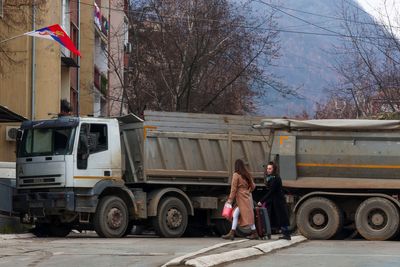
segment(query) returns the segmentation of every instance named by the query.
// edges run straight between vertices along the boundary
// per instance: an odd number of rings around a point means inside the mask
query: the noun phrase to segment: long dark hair
[[[279,175],[279,171],[278,167],[276,163],[272,161],[268,162],[267,166],[270,165],[273,167],[273,172],[270,174],[274,176]]]
[[[235,162],[235,167],[234,165],[235,171],[235,172],[239,174],[247,181],[250,186],[252,182],[252,177],[246,168],[244,163],[243,160],[239,159],[238,158]]]

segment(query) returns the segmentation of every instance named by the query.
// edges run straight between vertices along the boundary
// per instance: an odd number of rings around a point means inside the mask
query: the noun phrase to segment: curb
[[[222,247],[227,245],[239,243],[247,241],[248,240],[244,239],[242,240],[234,241],[221,243],[205,248],[202,249],[198,251],[190,253],[184,255],[171,260],[165,264],[160,267],[162,267],[173,266],[185,264],[185,260],[196,256],[197,255],[202,254],[214,249]]]
[[[258,256],[263,254],[263,252],[253,247],[249,247],[251,248],[247,248],[235,250],[218,254],[215,254],[201,257],[190,260],[185,262],[185,265],[189,266],[202,267],[214,266],[220,264],[229,262],[237,260],[243,259],[254,256]]]
[[[179,261],[172,260],[163,266],[180,265],[192,266],[197,267],[208,267],[230,262],[237,260],[244,259],[250,257],[263,255],[278,249],[282,249],[307,240],[304,236],[293,236],[291,241],[285,240],[279,240],[265,243],[251,247],[247,248],[234,250],[222,253],[202,256],[184,261],[190,257],[193,257],[193,255],[189,256],[186,255],[179,258]],[[221,245],[225,245],[233,242],[224,243]],[[212,247],[204,249],[207,251]],[[195,253],[196,254],[200,254],[200,251]]]

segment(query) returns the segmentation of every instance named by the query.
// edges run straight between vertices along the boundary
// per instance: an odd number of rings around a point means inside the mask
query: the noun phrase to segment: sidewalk
[[[229,242],[222,242],[216,245],[176,258],[163,265],[163,266],[187,266],[204,267],[213,266],[233,261],[244,259],[249,257],[258,256],[283,248],[288,247],[306,240],[306,238],[302,236],[292,236],[292,241],[283,240],[279,240],[277,236],[273,235],[271,240],[257,240],[239,239]]]

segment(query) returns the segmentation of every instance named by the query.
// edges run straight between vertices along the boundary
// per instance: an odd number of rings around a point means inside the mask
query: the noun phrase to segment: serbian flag
[[[75,54],[79,56],[80,56],[80,52],[74,45],[72,41],[67,34],[61,27],[59,24],[55,24],[50,26],[39,29],[38,30],[25,33],[25,35],[36,37],[44,38],[57,41],[59,43],[68,49]]]

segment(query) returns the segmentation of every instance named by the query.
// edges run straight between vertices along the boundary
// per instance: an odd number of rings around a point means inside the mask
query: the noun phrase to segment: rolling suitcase
[[[271,240],[271,227],[267,209],[263,207],[256,207],[254,210],[255,219],[255,223],[256,229],[258,234],[261,239],[266,239],[266,237]]]

